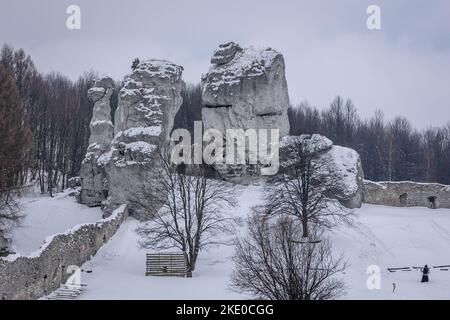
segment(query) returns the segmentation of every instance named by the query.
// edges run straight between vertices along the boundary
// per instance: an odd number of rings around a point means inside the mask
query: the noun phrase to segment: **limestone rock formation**
[[[230,128],[253,129],[279,129],[281,137],[289,134],[289,124],[287,112],[289,105],[288,87],[285,75],[285,64],[282,54],[270,48],[257,49],[252,47],[244,49],[233,42],[219,46],[211,60],[212,65],[209,71],[202,78],[202,118],[205,129],[213,128],[221,130]]]
[[[92,206],[100,205],[102,201],[106,199],[108,190],[104,166],[98,164],[97,160],[108,148],[113,138],[114,128],[111,118],[110,98],[114,90],[114,81],[110,78],[105,76],[97,80],[92,88],[88,92],[88,97],[94,104],[92,120],[90,124],[90,133],[89,146],[81,167],[80,173],[81,181],[80,202]]]
[[[202,118],[204,129],[216,129],[222,131],[229,129],[279,129],[279,137],[288,136],[290,129],[287,111],[289,106],[288,88],[285,73],[285,63],[282,54],[271,48],[243,48],[232,42],[218,46],[211,60],[212,65],[209,72],[202,76]],[[214,167],[221,177],[227,180],[245,184],[259,178],[260,174],[261,164],[232,164],[228,163],[224,165],[215,165]]]
[[[361,160],[359,154],[354,150],[349,148],[333,145],[332,141],[325,137],[317,134],[312,135],[288,136],[283,138],[280,143],[280,162],[285,163],[295,161],[295,156],[289,153],[289,146],[307,139],[311,140],[308,144],[312,153],[317,154],[323,164],[323,168],[319,174],[323,180],[332,177],[337,183],[333,191],[329,196],[338,200],[343,205],[348,208],[360,208],[362,204],[363,194],[363,187],[364,175]]]
[[[95,103],[91,129],[90,145],[82,166],[81,173],[82,185],[79,202],[90,205],[103,205],[106,216],[121,204],[130,203],[132,196],[137,194],[143,184],[150,184],[152,179],[149,175],[149,167],[154,165],[154,152],[160,143],[169,140],[175,117],[182,103],[182,91],[185,85],[181,77],[183,68],[168,61],[151,59],[140,62],[130,75],[125,77],[122,88],[119,93],[118,109],[115,114],[115,126],[111,121],[109,100],[115,83],[109,78],[103,78],[97,81],[93,88],[89,90],[89,98]],[[134,213],[131,205],[130,211]]]
[[[143,184],[151,183],[152,178],[150,174],[149,166],[154,166],[154,152],[160,143],[169,140],[175,117],[182,103],[182,91],[185,85],[182,79],[183,68],[165,60],[147,60],[141,62],[130,75],[125,77],[122,88],[119,93],[119,104],[115,116],[115,136],[108,151],[98,158],[98,164],[105,167],[108,184],[108,200],[106,204],[106,211],[112,211],[117,205],[130,202],[131,197],[138,194]],[[130,208],[131,212],[136,216],[141,214]]]
[[[152,59],[140,62],[133,72],[124,79],[119,98],[119,105],[115,115],[115,135],[122,134],[126,135],[129,128],[142,128],[141,134],[148,136],[158,137],[162,134],[163,138],[168,140],[172,129],[175,116],[182,103],[182,99],[181,92],[185,85],[181,79],[183,68],[168,61]]]

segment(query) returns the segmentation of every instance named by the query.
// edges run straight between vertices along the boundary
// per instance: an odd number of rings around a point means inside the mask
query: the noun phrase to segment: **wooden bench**
[[[190,277],[191,275],[188,270],[187,262],[184,253],[161,253],[157,254],[146,254],[146,276],[171,276]]]

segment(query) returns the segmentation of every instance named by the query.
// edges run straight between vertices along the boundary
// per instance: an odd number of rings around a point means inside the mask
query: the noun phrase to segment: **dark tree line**
[[[37,181],[40,187],[40,191],[52,195],[55,190],[66,188],[69,177],[77,176],[88,145],[89,133],[89,125],[92,115],[92,105],[87,96],[87,91],[93,84],[96,74],[92,72],[83,74],[78,80],[74,81],[58,73],[44,75],[38,72],[30,56],[21,49],[17,50],[5,45],[0,51],[0,62],[14,79],[21,102],[24,108],[23,120],[28,122],[31,132],[31,143],[23,160],[21,160],[20,185]],[[117,96],[111,99],[113,103],[117,104]]]
[[[358,114],[356,108],[350,99],[345,100],[338,95],[328,109],[321,111],[305,102],[296,107],[290,108],[289,113],[292,135],[318,133],[324,135],[331,139],[335,144],[350,147],[358,151],[361,156],[366,179],[377,181],[402,181],[407,180],[423,182],[436,182],[450,185],[450,123],[443,127],[431,127],[422,131],[416,130],[406,118],[399,116],[390,121],[386,121],[381,111],[376,111],[374,115],[368,119],[362,119]]]
[[[15,80],[4,66],[0,64],[0,256],[5,253],[9,242],[5,236],[12,225],[16,224],[20,219],[19,206],[14,197],[18,194],[23,171],[24,171],[23,163],[26,158],[30,141],[30,135],[29,124],[24,115],[25,113],[15,84]]]

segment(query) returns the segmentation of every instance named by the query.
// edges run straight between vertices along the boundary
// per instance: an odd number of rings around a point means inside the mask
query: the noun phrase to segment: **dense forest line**
[[[381,110],[376,110],[373,116],[368,119],[364,119],[359,116],[357,109],[351,100],[337,96],[326,109],[320,110],[305,102],[289,108],[290,133],[294,135],[318,133],[330,138],[335,144],[355,149],[361,156],[366,179],[377,181],[402,181],[433,182],[450,184],[450,120],[446,127],[431,127],[422,131],[415,129],[405,117],[399,116],[390,121],[386,121]],[[193,122],[201,120],[201,89],[199,85],[190,85],[183,96],[185,100],[175,122],[175,127],[193,130]]]
[[[4,44],[0,53],[0,62],[15,80],[16,87],[24,112],[23,123],[31,133],[30,143],[23,159],[19,159],[21,169],[16,174],[16,184],[20,186],[32,182],[38,182],[42,194],[48,192],[51,196],[56,189],[64,189],[67,185],[68,179],[78,174],[85,153],[88,146],[90,120],[92,116],[92,105],[87,96],[87,91],[91,87],[96,76],[95,72],[86,72],[74,81],[59,73],[51,73],[46,75],[39,73],[32,59],[22,49],[16,50]],[[114,103],[117,104],[117,95]]]
[[[16,89],[23,109],[21,127],[29,131],[29,143],[21,158],[15,164],[14,185],[19,186],[32,182],[38,182],[41,192],[52,195],[55,190],[65,188],[69,178],[77,176],[88,144],[89,134],[89,125],[92,114],[92,105],[87,96],[87,92],[97,75],[92,71],[84,73],[75,81],[57,73],[43,74],[38,71],[31,58],[22,49],[16,50],[9,46],[3,45],[0,54],[0,62],[15,81]],[[328,109],[320,110],[305,102],[288,110],[291,127],[291,134],[296,135],[304,133],[320,133],[330,138],[335,144],[355,148],[361,155],[366,178],[373,180],[390,180],[394,181],[407,180],[450,184],[450,124],[444,127],[431,128],[421,131],[414,128],[405,117],[398,117],[390,121],[385,120],[381,111],[377,111],[370,119],[362,119],[358,114],[357,109],[350,99],[345,100],[338,95]],[[189,85],[183,94],[184,102],[175,120],[175,128],[193,129],[193,122],[201,119],[201,89],[199,85]],[[111,100],[113,114],[117,104],[120,82]]]
[[[445,184],[450,184],[450,122],[444,127],[430,127],[424,130],[415,129],[405,117],[399,116],[389,121],[385,120],[382,111],[376,110],[373,116],[367,119],[362,119],[358,114],[357,109],[350,99],[344,99],[339,96],[334,99],[329,108],[321,111],[305,102],[289,110],[289,115],[291,126],[291,134],[296,135],[304,133],[319,133],[328,137],[336,144],[352,148],[360,153],[366,179],[377,181],[402,181],[435,182]]]

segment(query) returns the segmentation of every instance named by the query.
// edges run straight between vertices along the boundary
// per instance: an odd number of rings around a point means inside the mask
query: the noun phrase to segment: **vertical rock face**
[[[212,65],[209,71],[202,78],[202,119],[205,130],[210,129],[217,129],[221,131],[228,129],[278,129],[280,137],[288,135],[290,128],[287,111],[289,106],[288,88],[285,73],[285,63],[282,54],[275,50],[270,48],[257,49],[252,47],[244,49],[232,42],[218,46],[211,60]],[[221,178],[240,183],[248,183],[250,178],[259,176],[261,166],[253,164],[244,165],[238,164],[214,165]]]
[[[211,59],[212,65],[208,73],[202,77],[202,116],[205,129],[211,128],[220,129],[236,128],[245,129],[279,129],[281,138],[288,134],[290,129],[287,112],[289,105],[288,87],[285,75],[285,64],[282,54],[270,48],[264,48],[260,49],[250,48],[243,49],[235,43],[220,45]]]
[[[98,158],[99,166],[105,166],[107,178],[109,185],[109,198],[106,204],[106,211],[110,211],[122,203],[128,203],[139,194],[143,185],[151,183],[152,179],[149,172],[149,166],[154,166],[154,152],[159,144],[164,141],[168,141],[173,127],[174,118],[182,103],[182,91],[185,85],[182,79],[182,67],[164,60],[148,60],[140,63],[133,72],[124,79],[123,86],[119,93],[119,105],[115,115],[115,136],[108,151]],[[131,205],[131,212],[136,216],[141,216],[146,213],[136,212]]]
[[[98,157],[107,150],[113,138],[114,127],[111,118],[110,98],[114,90],[114,81],[108,77],[101,77],[88,92],[88,97],[90,101],[94,103],[93,114],[92,120],[90,124],[90,133],[89,146],[81,167],[80,176],[82,180],[82,185],[80,193],[80,202],[92,206],[100,205],[102,201],[106,198],[108,189],[104,167],[97,163]]]
[[[131,74],[124,79],[123,86],[120,92],[119,101],[119,105],[115,115],[116,122],[115,129],[115,135],[122,133],[126,134],[126,130],[133,128],[144,128],[143,132],[156,137],[160,136],[167,140],[172,130],[175,116],[182,103],[182,99],[181,92],[184,88],[184,83],[181,79],[183,68],[180,66],[164,60],[148,60],[140,63]]]
[[[119,205],[130,202],[132,198],[138,194],[143,185],[150,184],[152,179],[149,175],[149,166],[154,166],[154,152],[162,141],[168,141],[173,127],[174,118],[182,103],[182,91],[185,85],[181,77],[183,68],[170,62],[162,60],[147,60],[140,63],[131,74],[125,77],[122,88],[119,93],[119,104],[115,114],[115,126],[111,123],[110,114],[111,110],[109,100],[114,88],[114,82],[109,78],[100,78],[89,92],[89,98],[95,103],[91,128],[90,144],[81,170],[82,186],[80,196],[80,202],[90,205],[103,205],[106,216],[110,213]],[[131,205],[130,211],[134,212]]]

